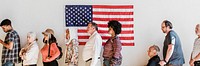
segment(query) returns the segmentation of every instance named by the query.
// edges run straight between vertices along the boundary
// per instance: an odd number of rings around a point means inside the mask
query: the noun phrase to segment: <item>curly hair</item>
[[[114,28],[113,29],[116,35],[120,34],[121,32],[121,25],[122,27],[121,23],[118,23],[120,22],[116,20],[112,20],[108,22],[108,27]]]

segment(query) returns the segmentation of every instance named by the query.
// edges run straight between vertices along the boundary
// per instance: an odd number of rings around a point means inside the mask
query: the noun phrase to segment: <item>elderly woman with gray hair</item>
[[[33,32],[29,32],[27,35],[27,43],[24,48],[22,48],[19,54],[19,55],[23,61],[23,66],[37,66],[38,55],[39,53],[39,49],[38,45],[36,41],[37,41],[36,35],[37,34]]]

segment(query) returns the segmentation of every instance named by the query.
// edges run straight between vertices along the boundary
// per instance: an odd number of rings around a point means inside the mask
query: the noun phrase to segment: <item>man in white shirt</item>
[[[195,34],[196,32],[197,38],[195,40],[192,53],[191,54],[190,63],[189,61],[190,66],[199,66],[200,64],[200,24],[197,24],[195,30]]]
[[[98,31],[98,27],[96,23],[92,22],[90,22],[89,24],[88,22],[87,31],[90,35],[89,39],[85,45],[85,48],[84,46],[82,57],[83,55],[83,59],[86,63],[86,66],[101,66],[100,57],[101,53],[100,55],[101,51],[102,45],[102,39],[100,35],[99,35],[97,31]]]

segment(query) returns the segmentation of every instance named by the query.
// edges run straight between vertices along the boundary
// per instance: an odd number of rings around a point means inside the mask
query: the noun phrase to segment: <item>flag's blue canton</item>
[[[92,22],[92,6],[86,5],[66,5],[65,10],[66,8],[65,12],[66,10],[65,15],[66,16],[65,18],[66,20],[65,19],[66,23],[66,27],[73,26],[87,26],[88,21],[89,22]]]

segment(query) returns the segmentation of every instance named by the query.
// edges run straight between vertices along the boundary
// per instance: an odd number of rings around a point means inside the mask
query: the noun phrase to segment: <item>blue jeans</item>
[[[13,63],[9,61],[5,62],[7,63],[2,64],[2,66],[15,66],[14,63]]]

